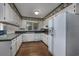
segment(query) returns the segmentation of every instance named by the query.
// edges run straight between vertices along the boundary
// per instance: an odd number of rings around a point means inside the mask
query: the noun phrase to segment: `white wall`
[[[7,34],[14,33],[15,33],[15,31],[19,30],[19,27],[14,26],[10,25],[6,24],[8,25],[4,24],[4,29],[7,30]]]
[[[4,26],[1,22],[0,25],[0,30],[3,30],[4,29],[3,25]]]

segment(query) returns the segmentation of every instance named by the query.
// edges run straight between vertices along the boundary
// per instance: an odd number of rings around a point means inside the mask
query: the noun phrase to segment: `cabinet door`
[[[19,39],[20,44],[19,47],[21,46],[22,42],[22,35],[19,36],[20,41]]]
[[[11,53],[13,57],[16,53],[17,52],[16,48],[17,50],[16,42],[16,38],[12,40],[12,45],[11,46],[13,47],[10,48],[12,53]]]
[[[10,6],[9,4],[5,4],[5,21],[13,24],[20,25],[21,19],[20,18],[16,13]]]
[[[67,12],[75,14],[76,10],[76,4],[71,4],[73,5],[68,6],[66,9]],[[75,10],[75,11],[74,12],[74,10]]]
[[[75,8],[74,6],[75,10],[74,12],[77,14],[79,14],[79,3],[76,3]]]
[[[42,40],[48,47],[48,35],[43,33],[40,35],[42,35],[41,38],[42,36]]]
[[[22,42],[22,38],[21,35],[17,37],[17,52],[20,47]]]
[[[34,36],[34,41],[38,41],[41,40],[41,36],[40,38],[41,34],[39,33],[35,33]]]
[[[0,41],[0,56],[10,56],[11,55],[11,51],[13,51],[9,48],[11,47],[11,42],[9,41]]]
[[[4,20],[4,3],[0,3],[0,21]]]
[[[26,33],[28,34],[23,34],[23,42],[34,41],[34,36],[35,38],[34,33]]]
[[[13,23],[13,22],[12,19],[13,21],[12,15],[13,17],[13,12],[10,6],[8,5],[10,4],[5,4],[5,21],[10,22],[8,23]]]
[[[21,42],[20,46],[22,43],[22,33],[20,36],[20,44]]]

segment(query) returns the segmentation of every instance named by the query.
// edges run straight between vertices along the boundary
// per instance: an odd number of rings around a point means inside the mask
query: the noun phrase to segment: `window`
[[[26,26],[27,25],[26,29],[27,28],[28,30],[32,30],[32,23],[31,22],[27,22]]]
[[[38,23],[33,23],[33,28],[34,30],[38,30]]]
[[[31,22],[27,22],[26,26],[27,30],[35,30],[33,31],[38,30],[38,23]]]

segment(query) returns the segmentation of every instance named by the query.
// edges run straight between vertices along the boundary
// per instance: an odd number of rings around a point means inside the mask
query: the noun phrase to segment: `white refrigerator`
[[[49,29],[49,33],[48,37],[49,35],[48,40],[48,47],[50,52],[55,56],[79,56],[79,15],[71,14],[67,12],[63,12],[65,13],[61,13],[61,14],[56,16],[56,18],[55,16],[53,21],[49,21],[48,27]],[[50,23],[52,23],[52,27],[50,27]],[[52,31],[50,31],[51,28]],[[51,34],[52,32],[52,36]]]

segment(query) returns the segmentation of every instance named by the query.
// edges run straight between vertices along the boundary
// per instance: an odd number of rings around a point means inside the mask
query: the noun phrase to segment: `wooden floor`
[[[39,41],[37,42],[32,42],[22,43],[22,45],[17,54],[15,55],[18,56],[51,56],[51,54],[49,52],[47,47],[43,42]]]

